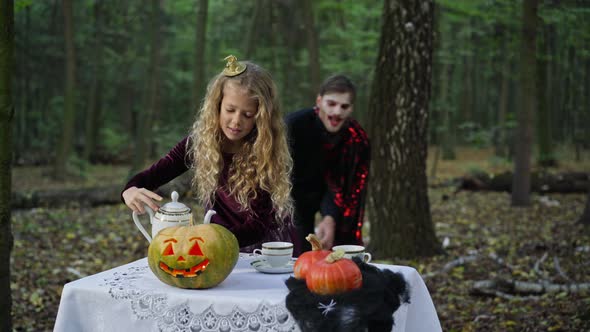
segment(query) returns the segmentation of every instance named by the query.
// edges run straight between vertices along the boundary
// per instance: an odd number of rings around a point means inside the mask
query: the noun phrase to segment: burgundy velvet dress
[[[205,206],[206,210],[213,209],[218,213],[212,216],[211,222],[222,225],[231,231],[237,237],[241,252],[250,252],[256,248],[260,248],[262,243],[272,241],[285,241],[292,242],[295,232],[290,219],[285,220],[282,226],[275,221],[275,215],[269,192],[258,189],[256,199],[251,201],[251,210],[245,211],[235,199],[230,195],[226,187],[229,176],[229,170],[234,154],[222,153],[224,165],[220,176],[218,188],[215,194],[215,200],[211,206]],[[187,154],[188,136],[181,141],[165,156],[148,168],[134,176],[126,185],[123,191],[132,186],[154,190],[189,170],[191,163]],[[295,256],[299,254],[298,244],[294,251]]]

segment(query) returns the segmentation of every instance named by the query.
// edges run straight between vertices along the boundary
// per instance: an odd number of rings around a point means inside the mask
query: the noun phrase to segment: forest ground
[[[590,231],[576,224],[585,204],[586,194],[532,194],[532,206],[525,208],[510,207],[510,194],[503,192],[456,192],[451,179],[476,171],[495,172],[512,169],[510,163],[492,157],[491,149],[464,149],[458,151],[458,159],[453,161],[439,161],[436,180],[430,180],[429,196],[434,224],[440,241],[448,242],[445,255],[407,260],[392,258],[386,262],[415,267],[425,279],[438,313],[444,331],[590,331],[590,297],[588,293],[555,292],[531,296],[505,293],[494,296],[473,295],[471,291],[475,281],[498,278],[517,281],[538,282],[544,281],[557,284],[590,283]],[[13,211],[13,232],[15,241],[11,261],[14,331],[52,331],[63,286],[67,282],[133,261],[146,255],[147,243],[132,223],[129,210],[121,204],[95,207],[46,207]],[[122,183],[129,169],[125,166],[95,166],[86,171],[84,179],[78,178],[60,184],[46,177],[47,167],[23,167],[13,169],[13,190],[28,192],[42,189],[91,187],[99,184]],[[551,172],[590,170],[590,157],[586,151],[581,162],[573,162],[570,153],[561,153],[561,166]],[[468,262],[445,269],[445,265],[462,257],[469,257]]]

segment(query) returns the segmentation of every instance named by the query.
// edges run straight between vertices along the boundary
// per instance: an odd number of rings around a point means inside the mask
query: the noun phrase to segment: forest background
[[[410,77],[410,62],[382,62],[385,43],[401,32],[385,23],[397,4],[411,13],[422,8],[408,1],[347,0],[169,1],[50,1],[14,0],[14,41],[12,145],[12,230],[15,240],[10,264],[13,328],[18,331],[52,330],[63,284],[145,256],[146,244],[132,224],[129,211],[119,203],[118,192],[129,175],[145,167],[164,154],[189,131],[209,79],[221,70],[228,54],[255,61],[270,70],[279,88],[285,113],[312,106],[320,81],[331,73],[342,72],[353,78],[359,90],[354,113],[375,143],[389,134],[375,123],[390,121],[375,88],[384,82],[379,76]],[[580,225],[587,204],[590,129],[590,5],[583,1],[440,0],[434,2],[430,33],[431,70],[420,75],[426,78],[428,118],[425,134],[392,149],[413,151],[428,143],[428,159],[416,169],[428,176],[427,217],[435,237],[415,236],[422,245],[399,244],[416,250],[383,249],[375,235],[371,241],[371,225],[381,233],[391,219],[371,216],[379,197],[375,190],[364,236],[381,261],[416,267],[426,280],[445,331],[570,331],[590,329],[590,303],[586,293],[564,288],[539,292],[498,287],[477,289],[477,281],[502,280],[559,285],[587,285],[590,281],[590,240],[588,228]],[[517,204],[504,185],[498,190],[474,191],[469,189],[494,189],[492,181],[499,173],[516,171],[520,133],[531,133],[528,159],[532,193],[526,204]],[[526,51],[523,31],[528,3],[535,3],[533,53]],[[559,190],[544,189],[535,180],[575,177]],[[196,204],[181,180],[174,185],[183,189],[185,203]],[[373,183],[391,181],[381,173],[372,177]],[[535,92],[522,87],[527,79],[534,81]],[[49,263],[39,261],[40,254],[53,256]],[[529,117],[519,118],[523,109],[530,109]],[[402,24],[406,33],[418,27]],[[91,192],[100,199],[84,198]],[[401,49],[402,57],[412,55]]]

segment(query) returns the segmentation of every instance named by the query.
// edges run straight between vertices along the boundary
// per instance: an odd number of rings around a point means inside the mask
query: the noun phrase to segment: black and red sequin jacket
[[[369,176],[370,154],[370,144],[366,133],[357,121],[350,118],[338,133],[332,134],[327,131],[319,118],[315,109],[306,109],[287,115],[287,123],[290,135],[290,143],[292,156],[294,161],[293,180],[293,197],[296,201],[315,192],[323,193],[320,209],[321,216],[330,215],[336,220],[338,232],[352,232],[358,243],[362,243],[361,232],[364,214],[364,206]]]

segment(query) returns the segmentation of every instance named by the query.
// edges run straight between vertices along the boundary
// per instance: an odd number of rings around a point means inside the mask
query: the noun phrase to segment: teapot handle
[[[134,222],[136,226],[148,241],[150,244],[152,240],[152,239],[139,220],[139,215],[134,211],[133,210],[132,217]],[[150,224],[154,217],[154,212],[149,206],[145,205],[144,207],[150,217]]]
[[[216,211],[214,210],[208,210],[204,218],[204,224],[210,224],[211,217],[216,214]]]

